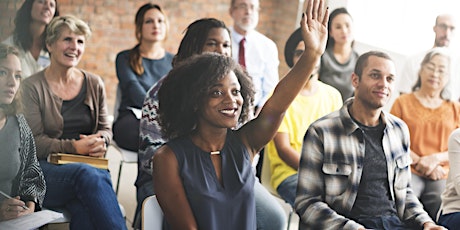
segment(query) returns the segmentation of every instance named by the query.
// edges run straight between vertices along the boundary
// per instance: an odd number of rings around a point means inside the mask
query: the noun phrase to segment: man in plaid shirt
[[[307,131],[304,141],[299,169],[299,178],[295,206],[300,218],[300,229],[445,229],[435,224],[425,211],[409,185],[411,175],[410,169],[411,159],[409,153],[409,132],[405,122],[383,111],[383,107],[391,96],[395,81],[395,65],[386,53],[371,51],[360,56],[351,77],[355,92],[354,98],[347,100],[342,108],[314,122]]]

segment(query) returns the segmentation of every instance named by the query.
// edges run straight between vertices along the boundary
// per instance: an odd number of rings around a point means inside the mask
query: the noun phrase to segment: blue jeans
[[[256,208],[257,228],[259,230],[268,230],[270,229],[277,230],[285,228],[287,222],[287,218],[284,210],[278,202],[260,183],[257,179],[254,186],[254,192]],[[133,224],[134,229],[139,229],[140,227],[141,217],[140,213],[143,200],[147,197],[154,194],[153,191],[153,182],[148,182],[137,188],[137,201],[138,203],[136,211],[136,216],[135,220]]]
[[[125,221],[120,210],[116,195],[112,187],[110,175],[107,170],[98,169],[88,165],[79,163],[60,165],[51,164],[41,159],[39,162],[44,174],[47,188],[43,206],[50,209],[57,208],[65,208],[71,213],[71,218],[70,229],[92,229],[123,230],[127,229]]]
[[[275,197],[270,194],[267,189],[261,185],[261,184],[256,177],[254,188],[254,192],[256,208],[257,230],[264,230],[268,229],[279,230],[285,228],[287,221],[286,213],[280,204],[275,198]]]
[[[438,224],[443,226],[447,228],[448,229],[458,229],[460,225],[460,212],[456,212],[447,214],[443,215],[440,215],[438,222]]]
[[[391,230],[401,230],[414,229],[413,226],[409,226],[404,224],[399,218],[398,216],[394,215],[386,215],[388,216],[382,215],[384,216],[362,218],[358,219],[357,222],[364,226],[367,229]]]
[[[298,181],[298,174],[295,174],[288,177],[282,182],[281,182],[277,188],[278,195],[282,198],[294,208],[295,199],[296,197],[296,193]]]

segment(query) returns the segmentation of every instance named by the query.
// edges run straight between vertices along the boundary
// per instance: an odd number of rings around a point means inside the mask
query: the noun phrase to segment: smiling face
[[[35,0],[32,6],[31,13],[31,17],[34,21],[46,24],[50,24],[49,23],[52,19],[53,18],[56,11],[56,4],[55,0]]]
[[[208,36],[204,45],[202,52],[213,52],[221,54],[225,56],[231,56],[231,44],[230,35],[228,31],[226,29],[222,28],[214,28],[209,31]]]
[[[18,90],[20,84],[21,78],[21,65],[19,59],[16,55],[12,54],[8,54],[5,59],[0,59],[0,104],[4,105],[11,104]]]
[[[198,110],[201,115],[198,122],[198,126],[209,126],[217,128],[232,128],[236,127],[241,113],[243,102],[243,98],[240,92],[241,88],[239,81],[234,72],[232,71],[224,77],[209,90],[207,97],[203,99],[202,107]]]
[[[70,28],[64,27],[56,41],[50,44],[47,44],[47,47],[51,55],[51,63],[60,65],[68,68],[77,66],[85,50],[85,36],[76,34],[69,29]]]
[[[392,60],[376,56],[368,56],[367,65],[363,68],[361,76],[359,76],[355,73],[352,74],[352,83],[355,88],[355,100],[359,101],[370,110],[380,109],[387,103],[391,96],[392,91],[394,87],[396,69]]]
[[[153,42],[162,41],[164,40],[166,36],[166,32],[167,28],[166,21],[164,14],[157,9],[153,8],[145,12],[142,27],[141,38],[141,42]]]

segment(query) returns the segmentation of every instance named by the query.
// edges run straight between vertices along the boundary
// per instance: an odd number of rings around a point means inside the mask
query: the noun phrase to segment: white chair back
[[[142,229],[145,230],[161,230],[163,226],[163,213],[155,195],[153,195],[148,197],[143,201],[142,208]]]

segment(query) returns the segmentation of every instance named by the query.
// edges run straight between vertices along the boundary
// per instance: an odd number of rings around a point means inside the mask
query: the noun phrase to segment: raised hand
[[[324,0],[308,0],[306,10],[301,19],[302,36],[305,44],[306,50],[315,51],[321,55],[324,51],[326,46],[328,32],[327,27],[329,12],[328,7],[325,6]]]

